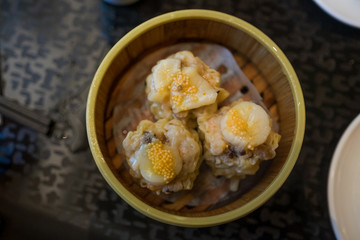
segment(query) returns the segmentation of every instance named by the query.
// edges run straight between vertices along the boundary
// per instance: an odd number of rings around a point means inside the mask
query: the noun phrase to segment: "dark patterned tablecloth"
[[[0,138],[0,239],[227,239],[335,239],[330,220],[327,202],[327,184],[328,172],[334,150],[341,135],[350,122],[360,113],[360,30],[345,25],[335,20],[320,9],[313,1],[291,0],[209,0],[205,1],[185,0],[159,1],[141,0],[130,6],[118,7],[107,4],[99,0],[1,0],[0,42],[1,58],[1,95],[56,121],[55,129],[51,136],[46,136],[5,117],[1,117]],[[150,18],[170,11],[190,8],[212,9],[231,14],[247,21],[261,30],[277,43],[288,57],[298,75],[303,90],[307,113],[305,138],[302,150],[293,171],[281,189],[264,205],[246,217],[220,226],[197,229],[170,226],[145,217],[133,209],[115,194],[102,177],[95,165],[86,143],[84,113],[87,91],[93,75],[99,63],[114,43],[132,28]]]

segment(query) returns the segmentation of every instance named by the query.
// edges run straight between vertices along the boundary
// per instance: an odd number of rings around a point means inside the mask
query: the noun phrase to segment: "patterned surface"
[[[1,67],[2,93],[8,98],[57,120],[57,128],[52,137],[46,137],[4,118],[0,131],[0,239],[48,239],[52,237],[75,239],[225,239],[334,239],[327,207],[327,177],[332,155],[342,133],[350,122],[360,111],[360,30],[349,27],[332,19],[311,1],[292,0],[286,1],[259,0],[255,1],[218,0],[198,1],[191,0],[151,1],[142,0],[128,7],[115,7],[96,0],[69,0],[57,1],[35,0],[1,0],[1,7]],[[88,87],[99,62],[110,48],[120,37],[139,23],[162,13],[185,8],[197,8],[212,9],[232,14],[253,24],[275,41],[288,57],[299,77],[304,93],[307,114],[306,133],[300,157],[292,173],[282,188],[263,206],[248,216],[230,223],[210,228],[191,229],[169,226],[147,218],[131,208],[114,193],[102,178],[93,161],[84,136],[84,109]]]

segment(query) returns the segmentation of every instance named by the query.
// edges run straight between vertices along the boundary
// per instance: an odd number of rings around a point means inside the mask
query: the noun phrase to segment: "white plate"
[[[360,0],[314,0],[315,4],[316,3],[324,10],[329,14],[335,18],[343,22],[344,23],[354,27],[360,28]]]
[[[351,123],[343,134],[337,146],[332,159],[328,180],[328,201],[331,220],[334,231],[337,238],[345,240],[350,239],[359,239],[360,233],[360,113]]]

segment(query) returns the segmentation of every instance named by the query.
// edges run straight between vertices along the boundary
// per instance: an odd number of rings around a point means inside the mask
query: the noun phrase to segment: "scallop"
[[[252,102],[246,101],[242,101],[231,108],[225,115],[221,121],[221,131],[226,141],[234,145],[240,146],[244,149],[252,149],[257,146],[265,142],[270,133],[271,129],[269,116],[264,109],[260,106]]]
[[[179,155],[177,151],[173,151],[170,147],[158,140],[141,146],[139,150],[135,153],[135,159],[139,162],[139,166],[140,172],[143,178],[150,183],[156,185],[160,185],[167,184],[177,176],[181,170],[182,166],[182,162]]]
[[[190,51],[180,51],[173,55],[172,55],[165,59],[161,60],[152,68],[152,73],[146,78],[146,91],[148,99],[151,102],[150,105],[156,104],[157,108],[152,109],[168,109],[178,117],[180,112],[185,112],[222,101],[229,95],[227,91],[219,87],[220,83],[220,73],[206,65],[202,60],[196,57]],[[153,112],[155,116],[164,116],[164,114],[159,114]],[[166,106],[170,105],[170,108],[162,107],[162,105]],[[167,111],[166,116],[170,115]]]
[[[195,67],[185,67],[182,71],[174,75],[174,79],[171,86],[171,98],[170,102],[172,106],[172,110],[176,113],[179,112],[193,109],[198,108],[202,106],[213,104],[216,100],[217,96],[217,92],[204,78],[200,76]]]
[[[146,82],[148,87],[148,100],[155,102],[163,102],[169,99],[170,92],[169,87],[173,79],[174,74],[180,71],[180,67],[181,63],[179,59],[165,59],[159,61],[158,64],[153,67],[152,72],[147,78]]]

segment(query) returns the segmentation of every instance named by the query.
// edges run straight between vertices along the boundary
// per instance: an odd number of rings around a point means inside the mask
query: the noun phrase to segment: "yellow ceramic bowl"
[[[260,206],[272,196],[282,185],[290,173],[298,157],[303,140],[305,125],[305,112],[303,96],[299,82],[291,65],[286,57],[276,44],[263,33],[248,23],[235,17],[223,13],[206,10],[183,10],[165,14],[154,18],[140,25],[124,36],[109,52],[100,65],[93,79],[88,98],[86,119],[89,144],[95,161],[102,175],[118,195],[129,204],[142,213],[152,218],[166,223],[180,226],[199,227],[216,225],[231,221],[246,215]],[[184,209],[172,210],[163,206],[161,199],[136,185],[122,168],[121,162],[124,157],[116,151],[113,129],[114,120],[112,115],[116,104],[121,104],[115,100],[117,95],[124,89],[131,91],[135,86],[122,83],[122,77],[134,63],[141,61],[144,57],[155,49],[184,41],[193,41],[217,43],[230,49],[234,54],[239,56],[244,68],[252,70],[243,70],[250,75],[255,71],[265,82],[266,89],[262,90],[266,99],[276,106],[271,109],[277,113],[279,119],[281,139],[276,157],[266,169],[260,179],[252,188],[224,206],[213,209],[192,212]]]

